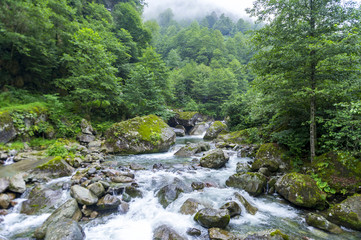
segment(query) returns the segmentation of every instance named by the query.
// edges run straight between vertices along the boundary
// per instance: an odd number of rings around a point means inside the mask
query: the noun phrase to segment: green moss
[[[36,113],[38,114],[47,111],[47,108],[44,102],[35,102],[31,103],[18,105],[15,105],[7,107],[0,108],[0,115],[1,115],[6,112],[10,114],[14,112],[21,112]]]
[[[246,129],[234,132],[228,133],[221,133],[218,138],[228,143],[243,144],[257,144],[262,143],[262,136],[261,131],[257,128],[248,128],[250,129]]]
[[[289,240],[289,239],[288,235],[284,234],[278,229],[270,233],[270,235],[271,237],[276,236],[277,236],[277,235],[282,237],[284,240]]]
[[[198,114],[198,112],[177,112],[178,118],[184,120],[189,120],[196,114]]]
[[[39,169],[43,170],[52,169],[56,169],[61,163],[62,165],[61,160],[62,162],[62,158],[63,157],[57,156],[47,162],[37,167]]]

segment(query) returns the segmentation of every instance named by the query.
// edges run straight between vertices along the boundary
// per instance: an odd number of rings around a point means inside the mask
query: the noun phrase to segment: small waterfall
[[[5,160],[4,165],[10,165],[14,163],[14,156],[10,156]]]

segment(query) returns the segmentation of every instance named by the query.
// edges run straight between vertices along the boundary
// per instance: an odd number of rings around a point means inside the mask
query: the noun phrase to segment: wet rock
[[[165,208],[171,203],[178,198],[179,195],[185,191],[185,189],[180,186],[176,184],[171,184],[163,187],[158,191],[157,196],[159,201],[161,205]]]
[[[228,162],[229,158],[229,157],[224,151],[219,149],[215,149],[206,153],[205,156],[202,157],[200,161],[200,165],[203,167],[211,168],[216,169],[223,167]]]
[[[91,191],[86,188],[82,187],[78,185],[75,185],[71,187],[70,193],[73,198],[75,198],[78,203],[85,205],[92,205],[98,202],[98,197],[91,192]]]
[[[92,126],[87,120],[83,119],[81,121],[81,132],[84,134],[90,134],[88,135],[96,134],[96,133],[93,128]]]
[[[192,182],[191,186],[193,190],[201,190],[205,188],[205,184],[202,182]]]
[[[38,228],[36,230],[34,234],[35,238],[39,239],[43,239],[45,236],[47,232],[48,226],[50,226],[55,225],[55,224],[68,219],[71,219],[75,221],[79,221],[81,219],[82,215],[77,202],[75,199],[69,199],[68,201],[63,204],[50,215],[42,225]]]
[[[24,193],[26,189],[26,185],[24,180],[23,178],[23,174],[21,173],[19,173],[15,175],[11,177],[10,176],[9,183],[9,190],[18,193]]]
[[[93,135],[85,134],[81,134],[77,136],[77,140],[81,143],[89,144],[89,143],[94,141],[95,140],[95,136]]]
[[[163,152],[167,151],[175,142],[176,136],[172,128],[171,128],[160,118],[154,115],[149,115],[144,117],[138,117],[125,121],[114,124],[105,134],[106,141],[105,143],[107,147],[111,149],[114,153],[133,154]]]
[[[274,172],[278,171],[279,168],[282,163],[281,157],[282,158],[283,151],[277,144],[271,143],[267,143],[260,146],[255,157],[255,161],[253,162],[252,167],[251,166],[252,171],[257,171],[261,168],[267,168],[270,172]]]
[[[328,221],[327,219],[320,215],[314,213],[310,213],[306,215],[306,221],[308,225],[312,226],[325,231],[328,232],[335,234],[339,234],[343,232],[343,231],[341,228],[334,224]]]
[[[286,240],[291,238],[287,235],[282,233],[280,230],[276,229],[271,229],[273,230],[268,230],[252,233],[248,233],[245,238],[242,238],[242,240]]]
[[[239,148],[239,152],[237,154],[238,157],[247,158],[245,157],[253,158],[255,157],[257,152],[259,148],[259,145],[241,145]]]
[[[180,210],[181,213],[187,215],[191,215],[195,214],[198,210],[201,204],[200,203],[198,200],[191,198],[190,198],[186,200],[181,207]]]
[[[10,201],[11,201],[8,195],[6,194],[0,194],[0,208],[5,209],[7,209],[10,205]]]
[[[168,226],[166,225],[162,225],[158,227],[154,230],[153,240],[184,240],[186,239],[181,236],[174,230]]]
[[[185,130],[184,129],[174,128],[173,129],[173,130],[175,133],[177,137],[184,137],[185,135]]]
[[[104,186],[100,183],[99,182],[95,182],[95,183],[90,184],[87,188],[96,196],[99,198],[105,194],[105,190]]]
[[[326,194],[321,191],[317,186],[316,182],[308,175],[301,174],[297,173],[290,173],[281,177],[276,183],[275,187],[277,192],[283,197],[287,200],[294,204],[298,206],[309,208],[313,208],[321,210],[325,209],[326,205]]]
[[[247,163],[238,162],[236,168],[236,173],[245,173],[250,171],[250,165]]]
[[[13,124],[13,121],[9,113],[8,112],[4,112],[0,114],[0,120],[1,118],[0,125],[0,143],[7,143],[15,138],[17,135],[16,131]]]
[[[237,144],[231,143],[221,142],[217,142],[215,146],[217,147],[215,148],[228,149],[232,149],[237,146],[235,145]]]
[[[350,197],[349,197],[345,200],[329,209],[327,212],[327,216],[326,216],[328,220],[339,225],[356,230],[361,231],[361,194],[356,194]]]
[[[259,173],[243,173],[238,174],[235,174],[229,177],[226,183],[227,186],[237,188],[243,189],[253,196],[257,196],[263,193],[267,183],[266,177],[263,175]]]
[[[224,209],[202,208],[204,209],[199,210],[194,217],[195,222],[196,221],[202,226],[206,228],[211,228],[215,227],[220,228],[224,228],[229,224],[230,218],[229,211],[225,209]]]
[[[65,240],[82,240],[85,238],[85,234],[82,228],[78,223],[78,222],[71,219],[65,219],[59,222],[54,222],[54,224],[49,225],[46,232],[45,239],[43,240],[60,240],[58,239]]]
[[[115,183],[128,183],[133,182],[133,178],[131,178],[127,176],[113,176],[112,178],[111,176],[111,181]]]
[[[142,170],[146,170],[147,169],[143,166],[139,164],[135,163],[131,163],[129,166],[130,169],[136,171]]]
[[[97,210],[116,210],[121,203],[121,201],[115,196],[108,194],[106,195],[100,199],[96,205]]]
[[[208,233],[210,240],[240,240],[240,238],[236,238],[238,237],[236,235],[229,232],[223,229],[219,228],[210,228],[208,231]]]
[[[226,132],[228,130],[227,125],[219,121],[216,121],[208,128],[204,137],[205,140],[212,140],[218,137],[218,135],[222,132]]]
[[[210,145],[207,143],[202,142],[200,143],[192,143],[188,144],[185,146],[179,149],[174,155],[179,156],[185,157],[189,157],[194,155],[197,153],[204,152],[202,151],[207,151],[210,149]]]
[[[48,177],[59,178],[57,177],[71,176],[74,170],[74,168],[69,165],[66,161],[59,156],[53,158],[47,162],[41,165],[36,168],[38,170],[50,176]]]
[[[2,193],[6,191],[8,189],[9,185],[9,180],[6,178],[0,178],[0,193]]]
[[[233,201],[231,201],[224,204],[224,205],[219,208],[222,209],[227,209],[229,212],[230,217],[233,218],[233,217],[241,215],[242,211],[242,210],[239,205],[235,202]]]
[[[125,193],[129,195],[132,198],[142,198],[143,196],[143,194],[141,190],[140,190],[134,186],[127,186],[125,189]]]
[[[163,164],[159,163],[155,163],[157,164],[154,164],[152,168],[156,170],[160,170],[164,169],[164,168]]]
[[[249,214],[254,215],[257,213],[258,209],[257,207],[253,206],[239,193],[236,193],[234,194],[238,201],[244,206],[246,210]]]
[[[21,213],[27,214],[28,215],[32,215],[45,213],[49,212],[50,209],[54,209],[56,204],[59,204],[61,200],[60,195],[61,197],[62,192],[58,190],[59,191],[55,191],[45,187],[44,185],[37,185],[30,191],[28,199],[24,202],[23,203],[21,209]]]
[[[196,123],[196,125],[189,131],[189,135],[201,135],[205,133],[208,127],[208,124],[203,122],[201,123]]]

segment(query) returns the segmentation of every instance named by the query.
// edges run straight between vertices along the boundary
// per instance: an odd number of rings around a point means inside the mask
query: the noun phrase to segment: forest
[[[232,131],[249,130],[252,134],[254,142],[275,142],[286,148],[295,166],[301,166],[305,162],[313,161],[315,157],[333,151],[352,158],[357,166],[361,157],[361,97],[360,58],[361,54],[360,9],[356,2],[330,1],[302,1],[298,2],[257,0],[248,13],[259,20],[255,23],[241,18],[236,20],[224,14],[210,13],[205,17],[188,21],[175,21],[171,8],[163,12],[155,20],[143,21],[142,14],[146,2],[142,0],[15,0],[2,0],[0,6],[0,111],[17,110],[35,107],[48,109],[51,113],[49,120],[52,126],[44,124],[31,131],[32,135],[41,137],[54,125],[57,130],[57,137],[73,137],[79,132],[74,123],[83,118],[90,119],[101,132],[115,122],[138,116],[154,114],[166,119],[174,115],[174,110],[195,111],[227,122]]]

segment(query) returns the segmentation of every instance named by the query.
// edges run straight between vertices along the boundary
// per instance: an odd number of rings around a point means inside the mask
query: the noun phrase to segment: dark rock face
[[[224,228],[229,225],[230,218],[229,211],[225,209],[220,209],[204,208],[200,210],[199,210],[194,217],[195,222],[196,221],[202,226],[206,228],[211,228],[215,227],[220,228]]]
[[[217,138],[220,133],[228,130],[228,126],[223,123],[219,121],[216,121],[208,128],[204,137],[205,140],[212,140]]]
[[[127,154],[139,154],[144,153],[165,152],[175,143],[176,135],[172,128],[167,125],[162,119],[154,115],[150,115],[143,117],[138,117],[125,121],[114,124],[106,133],[106,139],[105,144],[109,151],[116,153]]]
[[[298,206],[317,209],[322,210],[326,208],[326,194],[324,193],[318,188],[316,183],[310,176],[297,173],[290,173],[281,177],[277,182],[275,186],[277,192],[287,200]]]
[[[223,150],[219,149],[216,149],[206,153],[206,155],[202,157],[200,161],[200,165],[203,167],[217,169],[223,167],[228,162],[229,158],[229,157]]]
[[[329,209],[327,213],[327,219],[334,223],[356,230],[361,231],[361,194],[356,194],[350,197],[349,197],[345,200]]]
[[[174,230],[168,226],[166,225],[162,225],[160,226],[154,230],[153,240],[184,240],[186,239],[181,236]]]
[[[253,196],[257,196],[263,193],[267,183],[266,177],[262,174],[258,173],[241,173],[239,174],[235,174],[229,177],[226,183],[227,186],[237,188],[243,189]]]
[[[6,113],[0,114],[0,143],[7,143],[15,138],[17,135],[16,131],[14,127],[12,119],[9,113],[5,112]]]
[[[203,121],[203,116],[200,114],[196,112],[177,112],[175,116],[169,119],[168,124],[172,127],[183,126],[187,134],[196,124],[197,123]]]
[[[86,237],[83,230],[79,223],[71,219],[65,219],[59,222],[55,222],[54,224],[49,225],[46,232],[45,239],[43,240],[57,240],[61,239],[62,240],[82,240]]]
[[[329,232],[335,234],[339,234],[343,232],[343,231],[341,228],[334,224],[328,221],[327,219],[320,215],[313,213],[309,213],[306,217],[306,221],[308,225],[318,228],[327,232]]]

